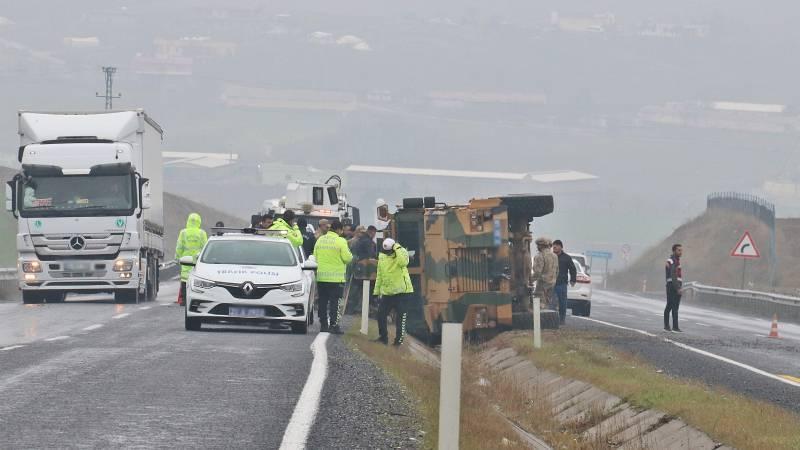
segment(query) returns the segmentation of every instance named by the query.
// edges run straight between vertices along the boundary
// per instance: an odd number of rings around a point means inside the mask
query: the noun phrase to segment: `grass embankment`
[[[422,448],[436,449],[438,441],[439,398],[440,373],[438,368],[432,367],[415,359],[408,350],[407,345],[398,349],[370,341],[377,337],[375,324],[372,322],[370,338],[360,335],[358,325],[347,332],[346,339],[351,347],[363,353],[396,379],[413,393],[420,415],[424,422],[425,435]],[[516,449],[525,449],[513,430],[495,413],[492,404],[487,402],[477,385],[477,373],[468,371],[465,367],[462,371],[462,388],[460,448],[481,450],[493,448]]]
[[[654,367],[631,355],[614,349],[602,343],[602,337],[590,332],[562,330],[556,332],[544,332],[544,348],[534,351],[531,335],[523,333],[510,333],[499,336],[491,345],[501,348],[511,346],[521,355],[529,358],[537,367],[571,378],[586,382],[617,396],[637,407],[657,410],[676,417],[728,445],[741,449],[800,449],[800,417],[784,409],[719,388],[688,380],[674,378],[658,373]]]

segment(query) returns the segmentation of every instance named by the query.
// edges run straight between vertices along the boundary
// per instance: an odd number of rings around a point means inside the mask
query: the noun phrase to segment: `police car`
[[[194,267],[187,281],[185,309],[185,329],[190,330],[199,330],[203,323],[286,326],[290,327],[293,333],[306,334],[309,325],[313,323],[314,275],[317,266],[313,257],[306,258],[301,248],[294,247],[288,240],[275,233],[253,229],[211,228],[213,233],[199,255],[180,258],[180,264]]]

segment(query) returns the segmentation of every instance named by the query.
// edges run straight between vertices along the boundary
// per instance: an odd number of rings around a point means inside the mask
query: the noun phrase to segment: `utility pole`
[[[96,97],[105,98],[105,110],[112,110],[113,106],[112,101],[116,98],[121,98],[121,93],[118,93],[115,97],[113,94],[113,77],[116,72],[117,68],[115,67],[102,67],[102,70],[105,74],[105,95],[101,95],[96,92]]]

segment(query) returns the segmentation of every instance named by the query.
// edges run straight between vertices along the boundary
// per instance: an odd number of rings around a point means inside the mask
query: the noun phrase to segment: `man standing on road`
[[[407,306],[414,291],[407,268],[409,263],[409,252],[389,237],[382,242],[382,251],[379,257],[377,273],[373,294],[381,298],[377,314],[379,333],[378,341],[388,346],[387,318],[392,308],[397,312],[396,329],[396,334],[393,346],[401,346],[404,339],[407,316]]]
[[[346,280],[346,268],[353,258],[346,240],[342,237],[343,231],[343,225],[338,219],[334,219],[329,230],[317,240],[314,251],[318,266],[317,273],[317,283],[319,299],[318,306],[318,313],[322,332],[342,333],[338,322],[339,316],[340,303],[343,293],[343,286]]]
[[[681,244],[676,244],[672,246],[672,255],[667,259],[665,268],[666,278],[667,303],[664,312],[664,327],[665,331],[682,332],[678,325],[678,311],[680,304],[682,293],[682,277],[681,258],[683,253]],[[669,317],[671,312],[672,318],[672,328],[670,328]]]
[[[553,290],[558,274],[558,259],[551,249],[552,243],[549,238],[541,237],[535,241],[538,252],[533,261],[533,275],[532,279],[536,282],[536,293],[541,299],[542,305],[550,308]]]
[[[316,236],[317,240],[320,237],[325,235],[330,230],[330,226],[331,222],[327,219],[320,219],[318,228],[316,231]]]
[[[198,255],[208,240],[206,232],[201,229],[201,216],[195,212],[188,215],[186,227],[180,231],[177,241],[175,253],[178,260],[185,256],[194,256]],[[186,298],[186,282],[193,267],[186,265],[181,265],[181,280],[178,304],[183,304]]]
[[[274,222],[274,211],[270,210],[261,215],[261,220],[259,224],[258,223],[258,228],[262,229],[267,230],[271,228]]]
[[[269,230],[286,231],[286,238],[296,247],[302,247],[304,238],[297,224],[294,223],[295,219],[295,213],[291,210],[286,210],[280,218],[276,219],[268,229]]]
[[[316,242],[315,234],[312,227],[310,227],[305,217],[300,217],[297,221],[298,226],[300,230],[303,235],[303,244],[302,246],[307,257],[313,254],[314,247]]]
[[[558,273],[554,289],[555,295],[558,301],[558,307],[561,326],[565,324],[568,293],[568,285],[575,286],[577,279],[577,271],[571,256],[568,255],[563,249],[563,244],[561,240],[555,240],[553,243],[553,253],[558,257]]]

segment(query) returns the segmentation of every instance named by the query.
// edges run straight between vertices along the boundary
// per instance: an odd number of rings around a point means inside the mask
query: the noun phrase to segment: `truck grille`
[[[450,254],[450,288],[451,292],[485,292],[489,291],[489,265],[488,250],[484,248],[455,248],[449,250]]]
[[[92,234],[79,235],[83,240],[84,244],[82,248],[77,250],[70,247],[70,240],[77,235],[32,235],[32,241],[38,255],[45,259],[48,257],[70,255],[68,256],[105,255],[114,254],[118,253],[123,240],[123,233],[98,233]]]

